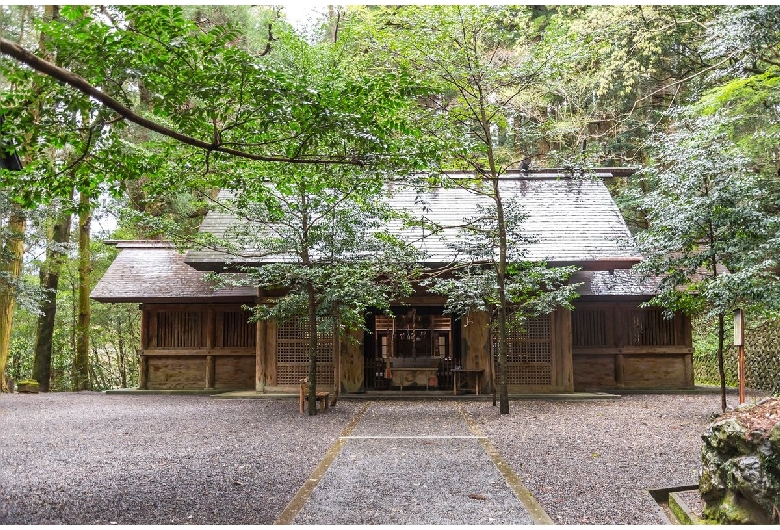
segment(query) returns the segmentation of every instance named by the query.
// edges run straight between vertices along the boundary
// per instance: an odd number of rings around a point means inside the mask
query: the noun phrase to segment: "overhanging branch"
[[[223,146],[219,144],[206,142],[190,136],[183,134],[140,116],[114,98],[106,94],[92,85],[85,79],[67,70],[57,66],[37,56],[11,41],[0,37],[0,53],[5,54],[39,72],[74,88],[98,101],[129,121],[149,130],[179,141],[184,144],[209,151],[215,151],[246,159],[268,162],[279,162],[301,164],[342,164],[363,166],[362,161],[352,158],[295,158],[259,155]]]

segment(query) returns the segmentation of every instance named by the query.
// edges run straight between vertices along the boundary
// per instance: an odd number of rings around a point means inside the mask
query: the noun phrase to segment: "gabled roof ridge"
[[[102,243],[119,248],[172,248],[175,246],[173,242],[169,240],[158,240],[150,239],[132,240],[110,239],[106,239]]]

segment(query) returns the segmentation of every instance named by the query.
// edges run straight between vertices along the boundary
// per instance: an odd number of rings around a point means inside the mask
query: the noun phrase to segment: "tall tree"
[[[242,280],[265,290],[279,293],[272,304],[255,307],[257,318],[285,321],[302,318],[307,326],[309,365],[309,414],[316,414],[316,366],[318,337],[323,321],[337,323],[338,333],[346,337],[348,330],[362,328],[366,308],[387,309],[392,298],[410,293],[410,275],[416,269],[414,254],[404,243],[381,230],[393,213],[380,203],[387,179],[412,171],[418,159],[413,126],[408,122],[409,108],[414,102],[406,96],[416,88],[409,76],[369,65],[368,58],[347,52],[352,44],[347,35],[337,41],[311,45],[290,36],[279,59],[294,81],[309,86],[308,104],[290,109],[290,127],[301,132],[287,139],[285,151],[306,159],[309,153],[329,151],[339,144],[343,150],[375,152],[363,167],[315,164],[244,166],[242,175],[236,175],[235,198],[229,202],[231,213],[240,219],[231,235],[235,242],[223,245],[228,252],[250,248],[261,264],[243,269],[248,275]]]
[[[91,271],[90,251],[91,198],[88,191],[82,190],[79,195],[78,242],[78,268],[79,276],[78,317],[76,329],[76,347],[74,363],[74,390],[91,390],[89,362],[90,310],[89,294],[91,289],[90,275]]]
[[[18,205],[10,203],[7,223],[0,224],[3,234],[3,244],[0,250],[0,392],[8,391],[5,375],[6,366],[8,359],[13,318],[24,249],[24,235],[26,227],[26,217]],[[11,155],[7,154],[0,155],[0,173],[4,170],[17,171],[21,169],[21,162],[15,154]]]
[[[40,304],[40,312],[37,320],[36,337],[34,355],[33,378],[38,381],[40,390],[44,392],[49,391],[51,376],[52,345],[57,309],[57,295],[59,287],[59,278],[63,260],[67,257],[65,249],[70,239],[71,225],[71,201],[66,201],[55,212],[53,216],[53,225],[47,238],[46,260],[40,269],[40,283],[43,290],[43,298]]]
[[[724,131],[722,118],[718,116],[701,117],[689,114],[676,117],[674,131],[660,136],[655,143],[658,155],[654,166],[645,171],[654,189],[643,201],[651,226],[638,235],[638,243],[648,258],[637,267],[646,273],[660,277],[660,292],[651,302],[665,307],[670,311],[680,310],[692,314],[708,313],[718,319],[718,354],[721,376],[722,406],[725,411],[725,375],[723,371],[724,317],[736,308],[780,306],[780,278],[777,273],[777,234],[780,229],[780,217],[765,208],[767,201],[777,203],[778,196],[767,196],[760,179],[752,170],[750,162]]]
[[[533,13],[531,9],[505,6],[441,6],[434,8],[408,7],[387,11],[376,32],[381,46],[397,64],[416,70],[433,88],[435,95],[423,101],[425,107],[419,118],[429,136],[442,150],[442,172],[452,168],[466,168],[474,172],[475,179],[469,187],[474,193],[490,199],[491,205],[472,221],[466,240],[477,243],[470,253],[473,260],[488,268],[466,268],[469,283],[475,274],[482,274],[481,284],[489,286],[476,293],[473,299],[480,307],[487,301],[494,308],[498,340],[498,379],[501,415],[510,412],[506,369],[508,324],[507,315],[515,301],[543,292],[517,283],[523,275],[549,278],[549,287],[563,284],[570,271],[545,270],[544,264],[519,263],[522,252],[518,249],[525,241],[518,233],[522,215],[517,205],[508,203],[502,195],[501,178],[508,168],[518,166],[524,155],[500,139],[499,131],[511,126],[520,97],[542,83],[559,60],[521,31],[506,31],[526,25]],[[439,284],[441,291],[457,296],[456,283]],[[513,308],[522,311],[534,304]],[[523,130],[513,130],[516,136],[522,136]],[[457,180],[449,185],[464,185]]]

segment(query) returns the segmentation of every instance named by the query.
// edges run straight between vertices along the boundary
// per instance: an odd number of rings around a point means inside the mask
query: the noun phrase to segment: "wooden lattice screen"
[[[628,311],[625,320],[625,332],[624,336],[627,337],[627,345],[632,346],[666,346],[675,344],[675,333],[674,320],[664,318],[661,309],[639,309]]]
[[[748,326],[745,332],[745,376],[747,388],[771,392],[776,395],[780,395],[780,320],[763,322],[760,326]],[[697,384],[708,384],[719,385],[720,381],[716,347],[707,348],[705,343],[697,347],[694,359],[694,371]],[[738,386],[738,349],[727,342],[724,350],[724,368],[727,386]],[[701,321],[696,325],[712,329],[717,323]],[[727,334],[727,341],[732,337]]]
[[[197,348],[203,346],[203,325],[201,312],[173,311],[160,311],[157,315],[157,348]]]
[[[222,325],[222,337],[224,347],[255,347],[256,341],[256,324],[253,322],[249,322],[250,313],[243,311],[223,312]]]
[[[578,309],[572,313],[572,343],[573,347],[603,347],[607,346],[606,316],[606,310],[588,309]]]
[[[309,336],[308,322],[303,319],[299,319],[278,324],[277,329],[277,385],[296,385],[309,374]],[[317,363],[317,385],[334,385],[333,347],[333,333],[319,329],[318,334]]]
[[[537,386],[552,385],[553,375],[551,329],[551,315],[545,315],[529,320],[521,327],[514,315],[508,315],[507,354],[507,385],[530,385]],[[493,349],[494,355],[498,360],[498,335],[494,322],[493,337]]]

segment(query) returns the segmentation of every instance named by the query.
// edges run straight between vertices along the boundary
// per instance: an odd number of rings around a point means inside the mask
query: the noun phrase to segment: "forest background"
[[[780,227],[780,7],[771,6],[330,6],[304,36],[286,21],[283,9],[258,6],[0,6],[0,146],[3,155],[0,173],[0,372],[15,380],[45,377],[51,391],[137,387],[139,312],[135,305],[89,303],[88,293],[116,255],[105,239],[171,239],[183,247],[194,244],[197,226],[221,187],[249,186],[266,177],[285,183],[285,166],[343,176],[359,171],[374,183],[420,174],[437,175],[448,169],[476,170],[494,160],[501,172],[528,162],[535,168],[634,167],[637,174],[607,182],[647,259],[645,272],[668,274],[658,301],[670,310],[681,309],[695,316],[695,370],[698,383],[717,383],[717,350],[725,348],[728,383],[736,384],[735,350],[723,344],[733,310],[741,306],[748,313],[748,375],[751,386],[777,392],[780,370],[779,283]],[[493,114],[481,136],[458,105],[470,101],[469,87],[490,89],[484,100]],[[446,55],[447,43],[472,55]],[[103,232],[98,221],[113,218],[116,226]],[[57,69],[45,74],[36,58]]]

